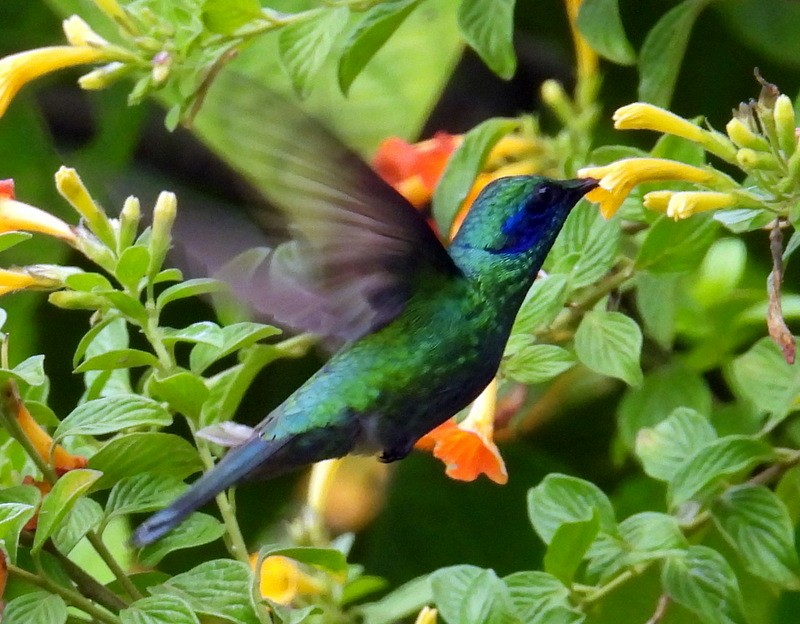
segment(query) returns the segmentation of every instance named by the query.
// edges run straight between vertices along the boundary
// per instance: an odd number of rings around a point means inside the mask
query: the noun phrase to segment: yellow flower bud
[[[437,624],[437,617],[438,613],[437,610],[426,605],[422,609],[418,614],[414,624]]]
[[[81,88],[85,90],[100,90],[106,88],[131,72],[132,66],[117,62],[112,62],[89,72],[78,79],[78,83]]]
[[[91,28],[82,18],[77,15],[73,15],[63,21],[62,26],[66,37],[69,43],[74,46],[105,47],[110,43],[91,29]]]
[[[787,95],[781,94],[776,101],[773,113],[780,148],[783,152],[785,158],[790,158],[794,152],[797,146],[796,125],[796,119],[793,105],[790,99]]]
[[[129,196],[126,200],[120,213],[119,223],[118,252],[121,252],[132,244],[136,236],[141,216],[140,204],[137,197]]]
[[[740,119],[733,117],[726,125],[726,131],[731,140],[740,148],[747,148],[759,151],[770,151],[770,146],[768,141],[762,136],[755,133]]]
[[[107,246],[111,248],[116,248],[114,233],[109,220],[105,213],[94,201],[77,173],[74,169],[62,166],[55,175],[56,186],[59,192],[83,218],[91,231]]]
[[[762,170],[773,171],[778,170],[780,166],[774,155],[769,152],[762,152],[747,148],[743,148],[737,151],[737,161],[742,168],[746,170]]]
[[[541,86],[541,96],[542,100],[557,116],[564,123],[571,121],[575,116],[575,112],[572,104],[566,92],[561,84],[557,80],[549,79],[543,82]]]
[[[171,244],[171,230],[176,216],[177,206],[177,199],[174,193],[163,191],[159,194],[153,213],[152,235],[150,241],[150,261],[148,273],[152,276],[159,271]]]
[[[60,308],[70,310],[96,310],[108,307],[108,302],[102,297],[93,293],[79,291],[61,290],[50,293],[47,300],[53,305]]]

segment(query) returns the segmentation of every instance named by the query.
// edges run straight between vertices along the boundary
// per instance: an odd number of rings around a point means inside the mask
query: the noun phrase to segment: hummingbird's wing
[[[377,176],[363,160],[328,131],[293,104],[262,86],[235,74],[222,73],[211,88],[195,124],[198,135],[279,208],[284,218],[284,238],[276,244],[282,226],[275,213],[263,209],[253,214],[262,231],[250,231],[240,215],[222,213],[177,223],[178,244],[189,263],[225,280],[237,296],[252,307],[256,314],[299,331],[309,331],[338,341],[351,341],[381,326],[401,312],[420,273],[430,271],[454,278],[461,273],[422,216],[397,192]]]

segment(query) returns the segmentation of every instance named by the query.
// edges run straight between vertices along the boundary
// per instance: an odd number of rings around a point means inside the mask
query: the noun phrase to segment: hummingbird
[[[200,117],[195,122],[210,144],[232,155],[233,166],[263,190],[288,220],[288,238],[276,244],[271,238],[276,218],[263,211],[255,215],[263,229],[245,227],[236,219],[193,218],[177,225],[177,239],[186,239],[185,264],[222,278],[255,313],[293,329],[316,333],[341,348],[312,376],[171,505],[150,517],[136,529],[131,541],[138,547],[154,542],[224,490],[248,479],[267,478],[317,462],[351,453],[375,453],[385,463],[406,457],[418,439],[470,404],[496,375],[515,316],[572,207],[598,183],[594,179],[557,180],[529,174],[496,179],[479,194],[452,243],[445,248],[421,214],[324,126],[265,87],[236,80],[217,86],[225,96],[208,98],[205,106],[218,109],[207,127]],[[246,250],[225,263],[220,259],[240,248]]]

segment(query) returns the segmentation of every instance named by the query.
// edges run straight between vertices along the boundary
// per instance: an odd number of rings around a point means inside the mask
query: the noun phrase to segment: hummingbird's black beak
[[[579,178],[568,181],[567,188],[578,193],[582,196],[599,186],[599,181],[593,178]]]

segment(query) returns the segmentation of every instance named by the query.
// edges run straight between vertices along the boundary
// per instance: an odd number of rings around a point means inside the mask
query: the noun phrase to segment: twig
[[[662,594],[659,599],[654,612],[650,619],[649,618],[645,624],[657,624],[663,619],[666,614],[667,609],[671,601],[670,597],[665,594]]]
[[[789,364],[794,364],[796,355],[796,342],[784,319],[781,304],[781,286],[783,278],[783,235],[781,229],[781,219],[777,218],[773,223],[769,235],[770,249],[772,260],[772,269],[768,279],[768,301],[767,323],[769,334],[772,339],[782,351],[785,361]]]
[[[119,563],[107,547],[98,533],[92,529],[85,535],[94,549],[103,561],[108,567],[127,594],[135,601],[144,597],[130,579],[126,571],[122,569]]]

